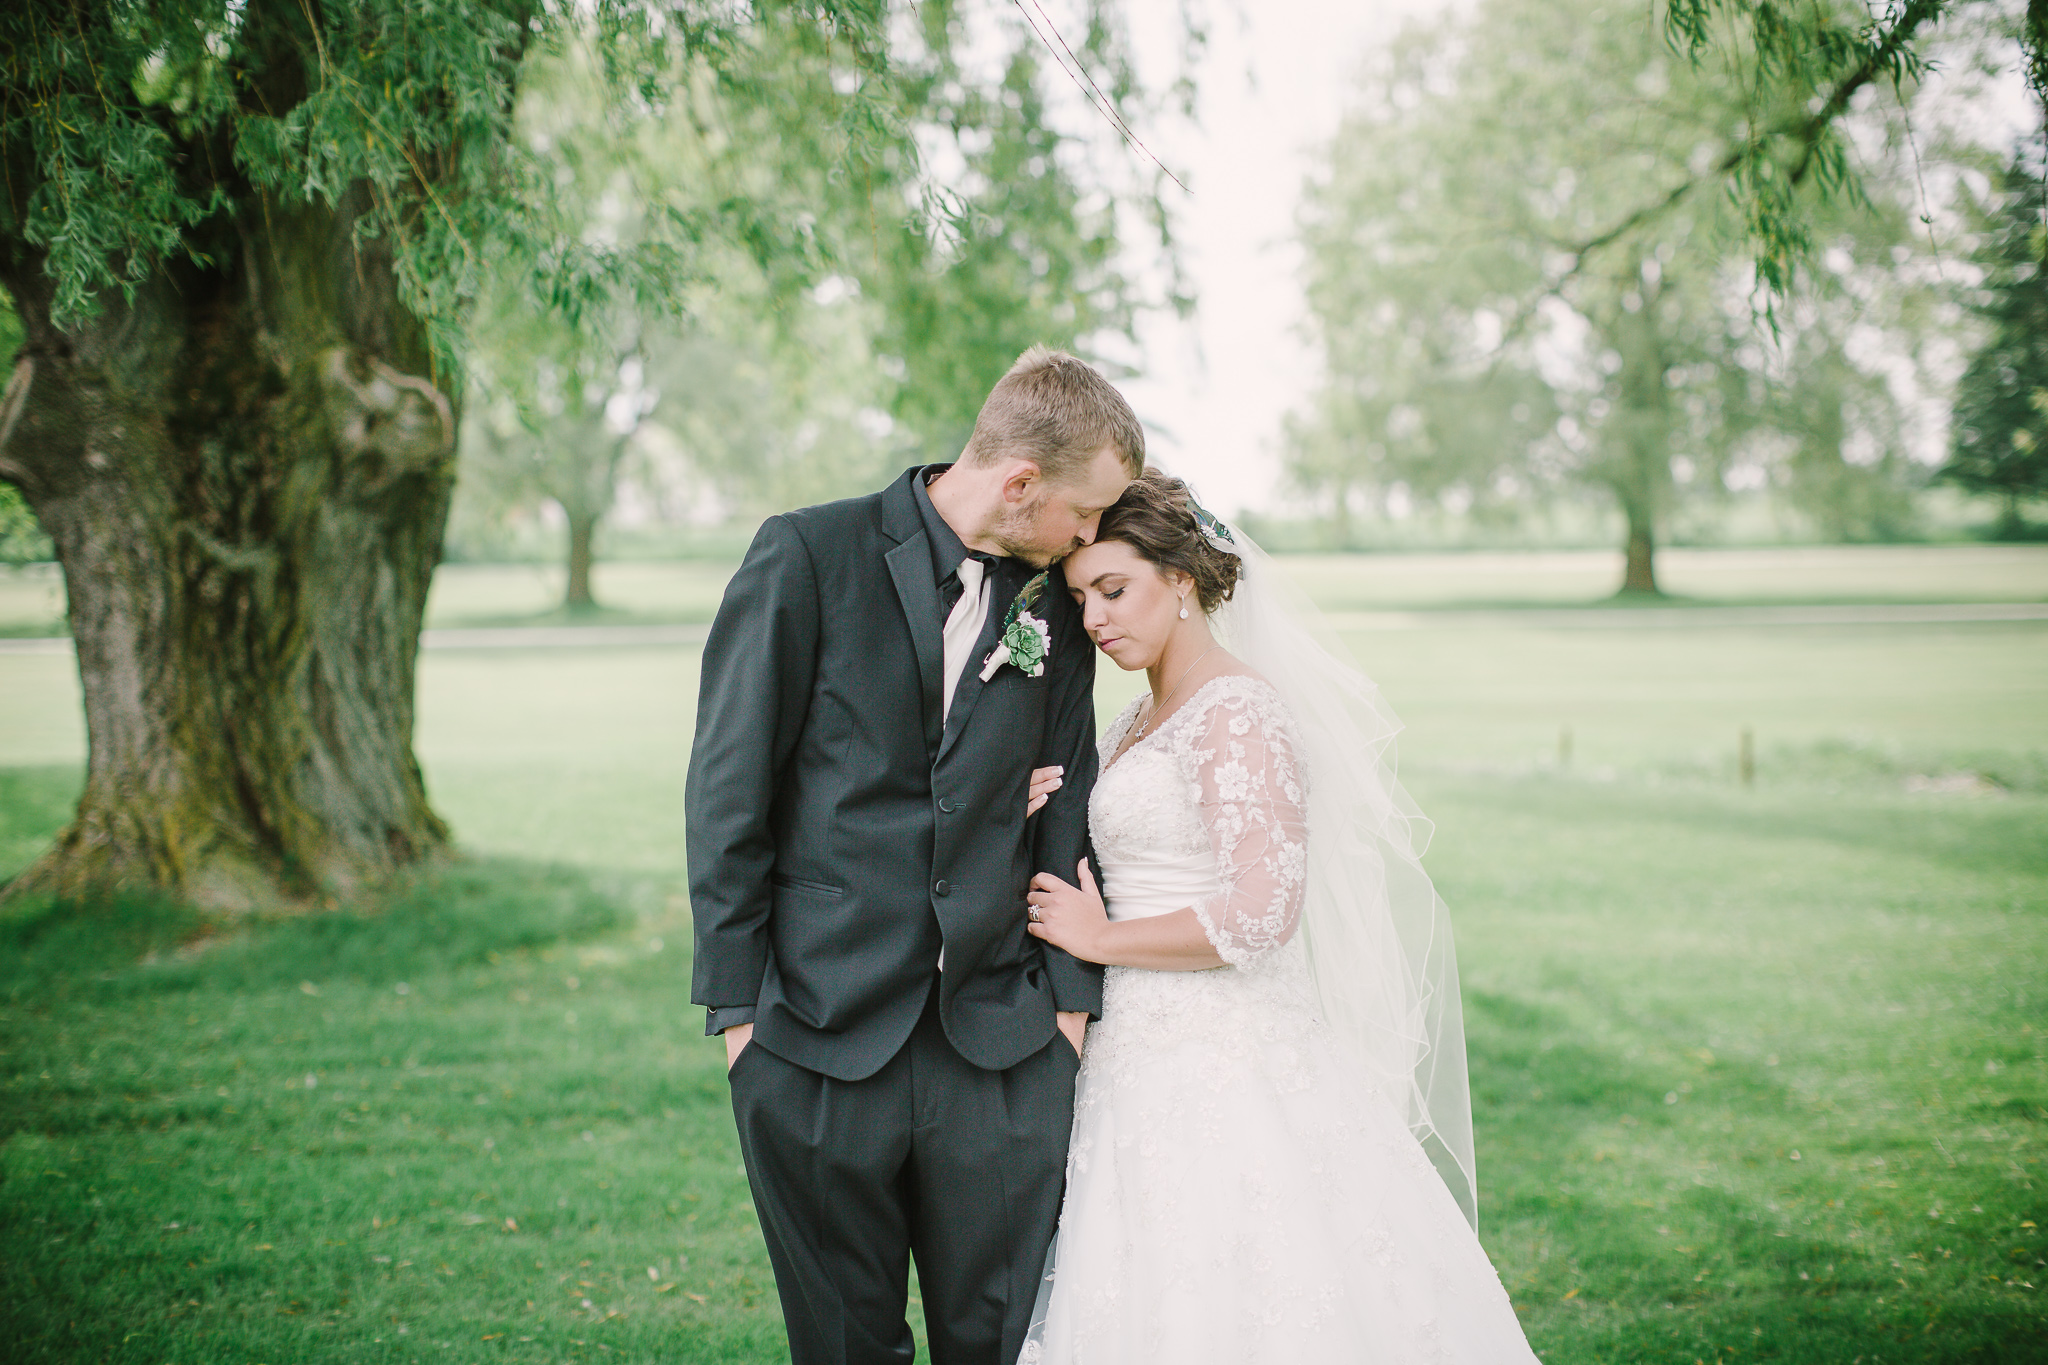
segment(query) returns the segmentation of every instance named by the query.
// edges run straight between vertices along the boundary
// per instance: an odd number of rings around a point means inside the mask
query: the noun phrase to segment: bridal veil
[[[1236,591],[1210,618],[1219,641],[1269,680],[1293,715],[1308,776],[1308,880],[1301,927],[1324,1021],[1382,1095],[1395,1102],[1470,1223],[1477,1225],[1477,1188],[1462,1010],[1448,910],[1420,862],[1434,829],[1398,781],[1395,742],[1401,723],[1312,602],[1242,530],[1225,527],[1205,514],[1199,518],[1217,547],[1239,555],[1244,564]]]

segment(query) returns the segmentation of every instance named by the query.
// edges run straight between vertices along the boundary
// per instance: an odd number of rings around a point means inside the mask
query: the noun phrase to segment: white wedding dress
[[[1090,799],[1090,819],[1110,917],[1120,921],[1193,907],[1225,966],[1195,973],[1107,967],[1101,1020],[1090,1028],[1078,1083],[1065,1204],[1022,1365],[1423,1365],[1427,1362],[1509,1365],[1536,1360],[1480,1242],[1399,1112],[1341,1052],[1322,1020],[1297,924],[1307,875],[1304,778],[1287,712],[1275,690],[1258,679],[1229,675],[1211,681],[1101,774]],[[1103,756],[1114,754],[1136,718],[1136,702],[1103,737]]]

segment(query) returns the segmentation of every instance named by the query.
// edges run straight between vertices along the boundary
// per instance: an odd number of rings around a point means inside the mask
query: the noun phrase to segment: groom
[[[1092,645],[1052,561],[1092,539],[1099,515],[1143,468],[1143,432],[1123,398],[1098,372],[1072,356],[1034,346],[992,390],[958,464],[911,469],[882,492],[783,514],[764,523],[728,588],[707,642],[686,802],[696,952],[692,1000],[711,1009],[707,1032],[723,1034],[740,1145],[775,1274],[795,1365],[910,1362],[914,1344],[905,1316],[909,1256],[916,1258],[934,1365],[1014,1365],[1059,1207],[1082,1027],[1101,1005],[1100,973],[1025,933],[1024,891],[1039,870],[1070,878],[1086,849],[1086,797],[1095,775]],[[1026,821],[1028,775],[1035,766],[1064,767],[1064,793]]]

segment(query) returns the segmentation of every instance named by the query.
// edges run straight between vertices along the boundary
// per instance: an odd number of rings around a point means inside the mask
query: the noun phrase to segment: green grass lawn
[[[2043,1125],[2048,1123],[2048,797],[2034,779],[2048,750],[2048,626],[1487,631],[1447,624],[1352,637],[1409,722],[1405,770],[1440,830],[1429,859],[1457,923],[1474,1074],[1485,1239],[1541,1353],[1550,1361],[2048,1361]],[[148,904],[0,921],[0,1339],[20,1361],[775,1361],[783,1358],[770,1277],[738,1164],[716,1048],[690,1005],[680,797],[696,681],[693,650],[428,654],[422,667],[420,747],[432,791],[474,860],[397,892],[380,910],[226,931]],[[0,657],[0,875],[22,864],[64,819],[82,750],[68,658]],[[1975,794],[1908,791],[1908,779],[1967,770],[2006,781]],[[1733,781],[1734,731],[1757,731],[1757,788]],[[1574,726],[1573,764],[1557,768],[1557,728]],[[1132,684],[1104,678],[1104,714]]]

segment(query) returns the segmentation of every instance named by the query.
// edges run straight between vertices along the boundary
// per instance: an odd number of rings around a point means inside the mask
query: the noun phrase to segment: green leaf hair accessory
[[[1033,678],[1042,675],[1050,647],[1050,629],[1046,622],[1032,614],[1030,608],[1036,605],[1048,581],[1049,571],[1042,571],[1026,583],[1010,604],[997,645],[986,658],[979,675],[985,683],[1007,662]]]

